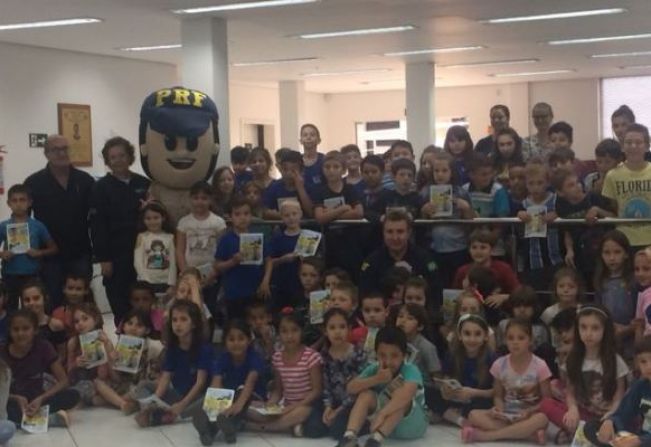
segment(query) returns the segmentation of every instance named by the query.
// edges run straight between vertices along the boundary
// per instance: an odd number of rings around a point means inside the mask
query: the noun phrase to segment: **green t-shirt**
[[[390,400],[393,391],[406,382],[412,382],[417,384],[418,390],[414,399],[415,402],[422,407],[424,404],[423,379],[420,370],[414,364],[404,362],[397,376],[390,382],[384,385],[379,385],[373,388],[375,392],[385,397],[386,401]],[[360,378],[370,378],[376,374],[379,368],[379,363],[375,362],[368,365],[359,375]]]

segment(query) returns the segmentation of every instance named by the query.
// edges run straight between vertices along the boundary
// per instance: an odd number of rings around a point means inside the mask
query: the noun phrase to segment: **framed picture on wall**
[[[58,129],[59,133],[67,138],[69,143],[69,154],[71,162],[76,166],[92,166],[92,138],[91,109],[89,105],[57,103],[58,119]]]

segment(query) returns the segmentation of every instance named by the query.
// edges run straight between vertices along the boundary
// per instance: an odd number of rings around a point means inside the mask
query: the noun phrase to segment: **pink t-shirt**
[[[504,389],[505,413],[518,413],[537,404],[541,400],[540,383],[550,378],[551,373],[545,361],[532,354],[531,360],[524,373],[518,373],[511,367],[510,354],[499,358],[495,361],[491,367],[490,372],[495,379],[500,381]]]
[[[638,294],[637,306],[635,315],[635,319],[640,319],[644,321],[644,335],[651,335],[651,325],[650,318],[647,317],[647,309],[651,304],[651,287],[647,287],[646,289]]]
[[[304,347],[302,352],[297,362],[293,364],[285,364],[283,358],[282,351],[276,351],[272,357],[272,364],[280,378],[283,389],[283,396],[286,404],[290,404],[298,402],[304,399],[311,389],[310,370],[314,366],[323,364],[320,354],[308,347]]]

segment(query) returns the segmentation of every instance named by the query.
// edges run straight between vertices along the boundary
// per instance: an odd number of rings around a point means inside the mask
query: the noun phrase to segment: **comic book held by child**
[[[242,259],[240,263],[242,265],[262,265],[264,260],[263,257],[263,241],[264,237],[262,233],[244,233],[239,235],[240,241],[240,252]]]
[[[525,225],[525,238],[543,238],[547,237],[547,225],[544,219],[547,210],[545,206],[539,205],[527,207],[526,212],[530,216],[530,220]]]
[[[21,429],[28,433],[34,434],[45,433],[48,431],[48,427],[49,405],[41,406],[38,411],[32,416],[27,416],[24,412],[23,415],[21,425]]]
[[[210,387],[207,388],[203,403],[203,409],[210,421],[215,422],[218,415],[227,409],[232,405],[236,391],[230,389],[214,388]]]
[[[91,369],[107,362],[107,355],[103,343],[99,338],[100,330],[95,330],[84,334],[80,334],[79,339],[82,355],[86,361],[86,368]]]
[[[14,254],[25,254],[31,248],[30,243],[30,237],[28,223],[12,223],[7,225],[6,232],[7,250]]]
[[[445,184],[430,185],[430,202],[435,206],[434,217],[450,217],[453,213],[453,190],[452,185]]]
[[[118,356],[113,365],[113,369],[133,374],[138,372],[141,359],[145,344],[145,339],[138,337],[126,335],[122,334],[119,338],[118,342],[115,347],[115,350]]]
[[[319,290],[310,292],[309,296],[310,300],[310,324],[318,324],[323,323],[323,317],[325,313],[326,309],[326,304],[329,297],[329,291],[325,290]]]
[[[300,234],[298,238],[294,252],[295,253],[302,257],[308,257],[316,255],[322,236],[323,235],[319,232],[308,230],[301,230]]]

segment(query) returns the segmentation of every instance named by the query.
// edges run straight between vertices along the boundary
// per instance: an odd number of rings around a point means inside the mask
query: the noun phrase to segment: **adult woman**
[[[501,130],[509,127],[510,115],[510,111],[507,106],[499,104],[490,108],[490,117],[492,132],[492,134],[479,140],[475,146],[475,150],[488,156],[493,150],[497,133]]]
[[[129,309],[128,292],[130,286],[136,278],[133,261],[133,255],[137,231],[139,211],[146,198],[150,183],[149,179],[131,171],[130,167],[135,160],[135,149],[129,141],[121,137],[115,137],[106,141],[102,151],[104,161],[110,172],[94,184],[91,199],[91,234],[95,257],[100,262],[103,280],[109,302],[117,325]]]
[[[522,152],[525,161],[533,157],[542,157],[546,159],[552,150],[552,146],[549,140],[548,132],[553,120],[553,113],[552,108],[548,103],[542,102],[535,104],[532,110],[532,118],[537,132],[523,139]]]

